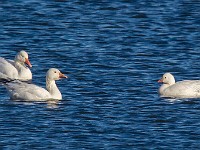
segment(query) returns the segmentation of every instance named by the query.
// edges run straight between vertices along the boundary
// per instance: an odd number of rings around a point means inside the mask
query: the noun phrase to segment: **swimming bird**
[[[200,98],[200,80],[185,80],[177,82],[175,82],[175,80],[174,76],[170,73],[165,73],[160,80],[157,81],[164,84],[160,87],[158,91],[161,97],[181,98]]]
[[[16,54],[14,61],[12,60],[8,60],[1,57],[0,58],[0,79],[16,79],[25,81],[33,79],[32,78],[32,74],[30,70],[26,65],[30,66],[28,67],[32,67],[32,66],[28,58],[28,53],[23,50]]]
[[[58,80],[62,78],[68,78],[68,77],[61,73],[58,69],[54,68],[52,68],[48,70],[46,74],[46,89],[45,89],[34,84],[30,84],[26,82],[24,82],[17,80],[5,83],[4,84],[8,91],[12,100],[16,100],[31,101],[42,101],[50,99],[56,99],[60,100],[62,99],[62,95],[57,86],[55,82],[55,80]]]

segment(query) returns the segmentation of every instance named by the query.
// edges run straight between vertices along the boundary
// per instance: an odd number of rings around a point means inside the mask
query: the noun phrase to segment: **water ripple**
[[[1,99],[0,104],[0,133],[1,137],[0,146],[5,149],[190,149],[199,149],[200,122],[198,118],[199,106],[198,99],[175,99],[159,98],[157,91],[160,85],[156,82],[164,72],[173,72],[177,81],[188,79],[199,79],[199,6],[199,2],[190,0],[160,1],[155,0],[149,1],[139,0],[134,2],[126,1],[118,1],[112,2],[107,0],[99,1],[67,1],[63,0],[45,1],[30,0],[26,1],[19,0],[11,2],[0,1],[0,35],[1,57],[14,59],[16,53],[22,48],[29,53],[32,66],[33,82],[45,88],[45,75],[47,70],[52,67],[56,67],[69,76],[69,79],[56,82],[63,96],[63,101],[35,102],[15,102],[10,100],[5,88],[1,87],[0,92]]]

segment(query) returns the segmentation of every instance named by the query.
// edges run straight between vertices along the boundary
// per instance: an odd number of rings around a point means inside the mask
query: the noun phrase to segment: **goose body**
[[[0,79],[16,79],[24,81],[31,80],[32,78],[32,74],[30,70],[26,65],[30,66],[28,67],[32,67],[32,66],[28,58],[28,54],[24,51],[20,51],[16,56],[14,61],[12,60],[8,60],[1,57],[0,58]]]
[[[175,80],[172,74],[168,73],[165,73],[161,79],[157,81],[163,83],[159,89],[159,91],[158,91],[161,97],[181,98],[199,98],[200,96],[200,80],[185,80],[177,82],[175,82]]]
[[[14,100],[34,101],[37,101],[51,99],[56,99],[61,100],[62,98],[62,96],[55,82],[55,80],[58,80],[62,78],[67,78],[67,76],[66,76],[59,71],[58,69],[52,68],[50,69],[49,69],[46,75],[46,89],[43,88],[36,85],[23,82],[17,80],[10,82],[8,82],[4,84],[10,94],[10,98]]]

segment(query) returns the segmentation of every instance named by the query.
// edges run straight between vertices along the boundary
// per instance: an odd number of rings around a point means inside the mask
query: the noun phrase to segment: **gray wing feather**
[[[11,99],[26,100],[41,100],[50,99],[51,97],[50,93],[45,89],[33,84],[28,84],[30,83],[23,82],[16,80],[17,81],[10,82],[5,84],[5,85],[8,90],[10,94]]]

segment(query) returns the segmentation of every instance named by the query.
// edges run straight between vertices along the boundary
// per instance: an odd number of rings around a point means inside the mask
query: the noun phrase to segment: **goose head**
[[[160,83],[162,83],[170,85],[174,84],[175,82],[174,76],[170,73],[165,73],[160,80],[157,81]]]
[[[32,66],[28,58],[28,53],[23,50],[21,51],[16,55],[15,60],[16,61],[17,61],[23,64],[25,63],[26,64],[30,67],[32,67]]]
[[[46,78],[49,80],[53,80],[51,81],[55,80],[58,80],[62,78],[68,78],[68,77],[61,73],[58,69],[54,68],[52,68],[48,70],[46,76]]]

